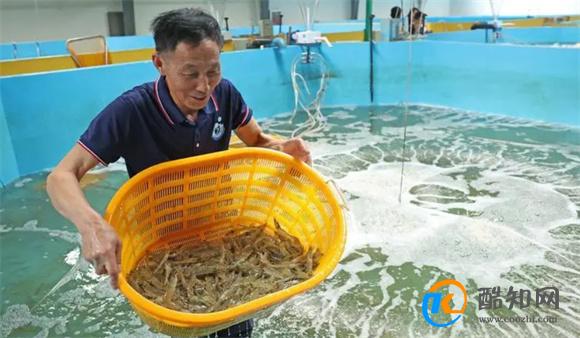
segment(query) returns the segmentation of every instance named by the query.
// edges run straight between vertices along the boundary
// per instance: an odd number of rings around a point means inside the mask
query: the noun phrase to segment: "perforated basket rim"
[[[317,269],[317,273],[310,278],[288,288],[224,310],[208,313],[188,313],[172,310],[159,305],[147,299],[130,286],[122,272],[119,275],[119,288],[121,292],[135,308],[144,313],[168,324],[183,328],[190,327],[203,327],[212,326],[234,321],[238,318],[244,317],[261,311],[311,289],[319,284],[334,271],[343,253],[346,239],[346,228],[344,215],[337,198],[319,173],[303,162],[287,154],[269,149],[252,147],[252,148],[233,149],[171,161],[161,163],[148,168],[139,173],[124,183],[115,194],[107,206],[104,217],[106,221],[110,222],[115,209],[134,186],[149,178],[152,174],[172,168],[183,167],[193,164],[199,165],[204,162],[213,163],[217,161],[241,159],[254,157],[282,162],[299,170],[316,184],[327,198],[335,215],[336,237],[325,255],[329,255],[328,263]]]

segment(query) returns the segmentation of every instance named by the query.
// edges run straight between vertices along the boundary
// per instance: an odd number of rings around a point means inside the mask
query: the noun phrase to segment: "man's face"
[[[180,42],[176,47],[174,51],[164,52],[154,55],[153,60],[161,75],[165,75],[171,96],[177,105],[184,114],[195,114],[207,104],[214,89],[221,80],[220,51],[219,46],[213,40],[205,39],[197,46],[193,47],[190,43],[184,42]]]

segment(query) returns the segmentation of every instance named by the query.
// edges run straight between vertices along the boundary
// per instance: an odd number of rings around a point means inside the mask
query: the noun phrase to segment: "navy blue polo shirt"
[[[149,167],[159,163],[228,149],[232,131],[247,124],[252,119],[252,110],[247,106],[239,92],[229,80],[222,79],[213,92],[207,105],[199,111],[195,123],[189,122],[170,96],[165,77],[161,77],[156,81],[138,86],[124,93],[98,114],[77,142],[104,165],[117,161],[121,157],[125,159],[129,177]]]

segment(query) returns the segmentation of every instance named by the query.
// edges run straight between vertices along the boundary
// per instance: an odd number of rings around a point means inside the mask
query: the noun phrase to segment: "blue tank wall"
[[[375,104],[390,104],[405,101],[453,107],[488,113],[494,113],[580,126],[580,50],[569,48],[549,48],[433,41],[382,43],[374,45],[375,85]],[[45,73],[21,75],[0,78],[0,89],[2,100],[0,115],[0,131],[2,135],[2,157],[0,179],[7,182],[25,174],[53,167],[72,146],[94,116],[109,102],[124,91],[144,82],[153,81],[158,74],[150,62],[132,63]],[[294,102],[290,76],[290,65],[300,52],[298,47],[292,46],[281,50],[269,49],[224,53],[222,57],[224,75],[235,83],[259,119],[292,110]],[[321,53],[326,57],[331,69],[328,90],[323,102],[324,106],[343,105],[370,105],[369,84],[369,43],[338,43],[332,48],[322,47]]]
[[[33,41],[0,43],[0,60],[31,58],[46,56],[67,55],[66,40],[52,40],[48,41]],[[114,51],[149,48],[154,46],[152,35],[145,35],[143,36],[126,36],[106,37],[109,50]],[[365,20],[346,20],[339,22],[330,22],[314,23],[313,29],[326,33],[332,33],[362,31],[365,27]],[[441,40],[480,42],[484,40],[478,39],[480,34],[473,34],[470,32],[457,32],[455,33],[442,33],[433,35],[432,39]],[[461,17],[427,17],[426,21],[435,23],[446,22],[465,22],[488,21],[492,20],[492,17],[486,16],[465,16]],[[256,26],[252,27],[236,27],[229,29],[233,37],[239,37],[259,33],[259,27]],[[293,31],[306,29],[305,24],[296,24],[292,25],[282,25],[282,32],[286,33],[291,29]],[[508,20],[529,18],[533,17],[513,16],[499,17],[500,20]],[[380,14],[375,21],[373,27],[374,30],[380,30]],[[274,25],[273,30],[276,35],[279,31],[279,25]],[[553,32],[560,28],[552,28]],[[578,38],[577,32],[575,37]]]
[[[38,57],[59,55],[68,54],[64,40],[53,40],[51,41],[29,42],[24,42],[6,43],[0,44],[0,60],[4,60],[28,58],[34,58]]]
[[[66,40],[53,40],[51,41],[29,42],[8,43],[0,44],[0,60],[21,59],[49,56],[66,55],[70,54],[66,47]],[[137,49],[154,48],[153,36],[119,36],[117,37],[106,37],[108,50],[112,52]]]
[[[12,142],[11,134],[5,117],[6,117],[2,101],[0,101],[0,171],[0,178],[2,181],[2,183],[6,183],[6,181],[11,180],[19,176],[19,172]]]
[[[413,67],[411,86],[412,90],[409,101],[448,106],[488,113],[493,113],[580,126],[580,48],[548,48],[485,44],[470,44],[421,41],[412,45],[411,56]],[[390,64],[399,69],[392,72],[379,71],[377,81],[378,101],[384,103],[393,102],[393,98],[405,98],[404,87],[401,82],[405,77],[405,64],[400,61],[409,57],[408,44],[383,44],[378,47],[379,63]],[[399,61],[389,62],[396,55]]]
[[[532,28],[502,28],[501,38],[497,41],[501,43],[524,44],[573,44],[580,43],[580,28],[574,27],[536,27]],[[425,39],[435,41],[475,42],[481,43],[486,42],[486,34],[485,30],[476,30],[472,31],[462,31],[442,33],[435,33],[427,35]]]

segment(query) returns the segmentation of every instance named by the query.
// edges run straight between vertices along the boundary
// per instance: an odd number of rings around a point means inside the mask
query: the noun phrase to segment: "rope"
[[[405,98],[403,102],[404,111],[403,120],[403,137],[401,157],[401,167],[400,180],[399,195],[398,197],[399,203],[402,203],[402,195],[404,179],[405,160],[406,144],[407,136],[408,114],[409,109],[408,107],[408,103],[411,97],[412,86],[412,50],[413,38],[408,43],[408,51],[407,74],[405,85]],[[411,25],[409,25],[408,30],[409,35],[411,35]],[[411,3],[411,10],[414,6],[414,0]]]
[[[289,122],[293,122],[296,117],[299,110],[306,112],[307,116],[307,120],[299,124],[290,137],[295,137],[319,131],[326,127],[326,119],[323,115],[320,109],[321,103],[327,88],[328,70],[327,64],[323,56],[315,52],[307,51],[295,57],[292,64],[291,73],[292,85],[294,93],[294,109]],[[312,92],[305,77],[298,70],[298,65],[307,65],[313,68],[315,64],[318,64],[320,72],[319,88],[312,102],[308,103],[304,101],[304,97],[301,84],[308,97],[312,96]]]
[[[300,110],[304,111],[307,115],[307,120],[297,125],[296,129],[292,132],[291,137],[296,137],[307,134],[317,132],[324,129],[327,125],[326,120],[320,109],[321,103],[327,88],[328,68],[325,58],[321,54],[311,51],[311,46],[306,46],[306,51],[295,57],[292,63],[291,72],[292,85],[294,93],[294,109],[289,122],[292,123]],[[309,103],[304,101],[312,96],[312,92],[306,78],[300,71],[299,65],[307,65],[304,67],[313,67],[318,64],[320,77],[319,84],[319,88],[313,100]],[[319,5],[319,0],[312,0],[308,1],[300,0],[299,8],[308,30],[313,28],[315,10]],[[307,98],[304,96],[303,89],[306,94]],[[312,73],[309,68],[307,73]]]

